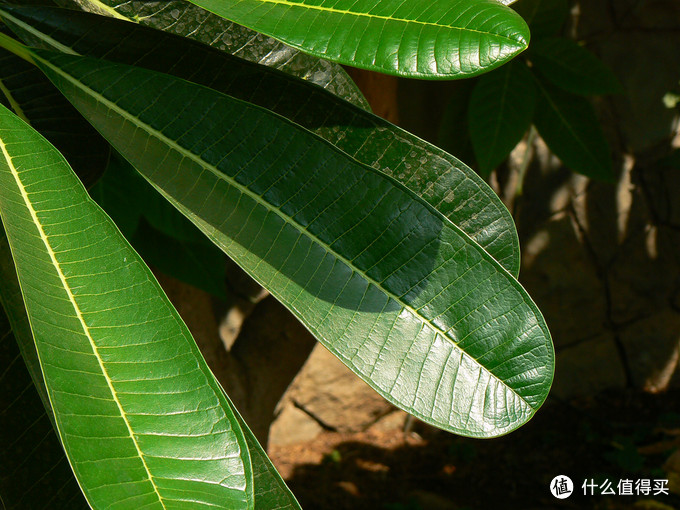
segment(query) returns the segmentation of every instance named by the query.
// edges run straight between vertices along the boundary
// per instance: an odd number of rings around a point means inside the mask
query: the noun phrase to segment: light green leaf
[[[613,170],[609,146],[592,105],[586,98],[568,93],[543,81],[536,80],[538,95],[534,119],[534,123],[539,133],[552,151],[568,167],[574,171],[595,179],[613,180]]]
[[[88,507],[67,461],[58,438],[50,424],[53,416],[39,365],[34,343],[6,237],[0,225],[0,296],[11,319],[17,342],[14,343],[8,327],[1,326],[0,331],[8,331],[6,336],[0,336],[0,366],[11,367],[14,372],[6,371],[6,377],[0,376],[0,403],[5,396],[12,405],[0,404],[0,442],[0,456],[6,452],[7,458],[2,465],[6,467],[15,466],[17,459],[27,459],[26,455],[17,454],[17,448],[29,447],[34,448],[31,454],[41,458],[39,462],[21,461],[17,471],[3,470],[7,476],[0,477],[0,495],[4,495],[8,508],[63,508],[71,510],[75,508]],[[255,437],[225,394],[227,402],[242,428],[251,458],[253,469],[255,493],[255,508],[259,510],[299,509],[298,503],[275,469]],[[26,422],[35,425],[17,441],[4,432],[26,431]],[[22,349],[21,357],[33,360],[29,365],[30,376],[18,357],[17,343]],[[9,388],[23,386],[20,399],[14,400],[16,393]],[[27,412],[35,412],[38,418],[34,420],[24,418]],[[44,409],[36,392],[36,387],[44,398]],[[42,470],[39,475],[27,474],[27,470]],[[0,308],[0,324],[4,320]],[[16,410],[20,410],[23,414],[19,416]],[[27,482],[31,485],[26,489]],[[32,389],[30,378],[34,385]]]
[[[56,49],[99,57],[169,73],[274,111],[311,130],[360,162],[373,167],[398,180],[445,215],[486,250],[514,275],[518,275],[520,262],[519,243],[512,218],[498,196],[474,171],[449,154],[407,132],[308,83],[264,67],[255,65],[196,44],[128,23],[83,13],[75,13],[52,9],[27,9],[5,6],[3,15],[8,24],[32,45]],[[147,214],[147,218],[155,227],[167,232]],[[151,203],[147,196],[143,201]]]
[[[499,66],[525,49],[529,40],[528,28],[520,16],[495,0],[441,0],[434,3],[429,0],[413,0],[407,3],[395,0],[345,2],[340,4],[335,0],[304,1],[300,0],[190,0],[195,4],[218,15],[280,40],[289,45],[316,56],[344,64],[404,76],[424,78],[456,78],[476,75]]]
[[[484,176],[488,176],[492,170],[506,158],[531,125],[536,99],[534,80],[530,72],[522,62],[513,61],[500,69],[481,77],[473,90],[468,111],[468,119],[470,135],[480,172]]]
[[[521,286],[494,259],[442,215],[393,180],[355,160],[296,125],[268,111],[171,76],[100,60],[18,48],[36,62],[91,123],[164,195],[243,268],[291,310],[323,344],[384,397],[431,424],[463,435],[486,437],[506,433],[527,421],[546,398],[553,377],[553,346],[541,314]]]
[[[530,57],[535,69],[545,78],[557,86],[571,93],[583,95],[593,95],[617,93],[622,91],[622,87],[615,75],[606,65],[593,54],[570,39],[559,37],[552,37],[535,41],[532,45]]]
[[[267,66],[313,83],[369,112],[370,107],[360,90],[340,65],[308,55],[296,49],[218,16],[186,1],[170,0],[159,2],[151,2],[144,0],[59,0],[62,5],[77,5],[83,10],[134,21],[146,26],[157,29],[202,43],[249,61]]]
[[[93,508],[123,508],[131,506],[154,508],[204,508],[206,504],[224,508],[251,508],[253,499],[252,472],[246,446],[239,424],[183,323],[146,266],[124,240],[112,222],[90,198],[61,155],[45,139],[4,108],[0,112],[0,213],[7,233],[61,441],[85,495]]]

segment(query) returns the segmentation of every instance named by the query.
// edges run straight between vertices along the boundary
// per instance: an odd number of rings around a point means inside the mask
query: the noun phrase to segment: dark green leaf
[[[567,0],[520,0],[512,6],[526,21],[530,27],[534,44],[537,38],[544,36],[551,36],[559,32],[566,20],[569,12],[569,5]]]
[[[549,147],[562,161],[565,165],[574,171],[595,179],[613,180],[613,169],[609,146],[592,105],[586,98],[568,93],[545,82],[537,81],[538,95],[534,119],[534,123],[539,133]]]
[[[475,152],[480,172],[484,176],[488,176],[493,169],[506,158],[530,126],[536,102],[536,93],[533,76],[522,62],[514,61],[500,69],[481,77],[472,94],[468,112],[468,119],[471,139]]]
[[[85,495],[93,508],[111,508],[121,504],[153,508],[205,508],[206,504],[226,508],[251,508],[253,500],[252,473],[244,437],[230,406],[183,323],[146,266],[122,237],[113,223],[90,198],[62,156],[44,138],[4,108],[0,106],[0,211],[15,263],[59,435]]]
[[[78,113],[61,95],[38,69],[5,50],[0,50],[0,102],[29,123],[68,157],[75,171],[88,187],[95,183],[105,169],[109,155],[109,145]]]
[[[405,76],[424,78],[454,78],[476,75],[499,66],[525,49],[529,40],[529,31],[523,20],[515,12],[494,0],[413,0],[407,3],[394,1],[379,2],[363,0],[338,4],[336,0],[321,0],[310,2],[283,0],[242,0],[235,2],[225,2],[221,0],[190,0],[196,5],[316,56],[349,65]]]
[[[304,81],[293,79],[282,73],[234,58],[206,47],[128,23],[82,13],[71,13],[60,10],[21,9],[14,7],[6,7],[5,17],[22,36],[33,31],[29,38],[32,44],[53,49],[50,39],[66,46],[65,50],[137,65],[172,74],[272,110],[313,131],[356,159],[397,179],[441,212],[484,248],[516,277],[519,270],[519,244],[512,217],[496,195],[476,173],[452,156],[391,124],[352,105]]]
[[[455,82],[455,86],[452,90],[441,121],[437,138],[437,145],[450,154],[454,154],[462,161],[473,162],[475,157],[470,138],[468,124],[468,110],[471,94],[475,84],[475,80],[461,80]]]
[[[147,179],[221,248],[301,319],[323,344],[387,399],[435,426],[466,435],[485,437],[506,433],[527,421],[547,397],[553,374],[553,347],[541,314],[518,282],[482,249],[448,220],[397,182],[361,164],[314,135],[268,111],[171,76],[96,59],[15,48],[34,60],[85,116]]]
[[[368,111],[370,107],[361,92],[340,65],[305,54],[280,42],[222,18],[186,1],[168,0],[161,1],[133,0],[58,0],[61,4],[79,7],[92,12],[97,12],[123,19],[135,21],[143,25],[197,41],[252,62],[261,64],[309,81],[324,88],[330,92]]]
[[[606,65],[593,54],[570,39],[557,37],[535,40],[531,47],[531,60],[536,70],[545,78],[554,84],[571,93],[583,95],[595,95],[622,92],[622,87],[615,75]]]

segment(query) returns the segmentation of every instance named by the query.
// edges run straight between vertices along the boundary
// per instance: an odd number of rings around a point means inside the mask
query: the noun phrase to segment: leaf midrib
[[[358,17],[372,18],[425,26],[433,26],[439,28],[445,28],[451,30],[473,33],[501,38],[517,45],[521,45],[521,41],[508,36],[496,33],[473,29],[466,27],[459,27],[448,25],[412,19],[405,19],[388,16],[378,15],[362,12],[312,5],[284,0],[256,0],[257,2],[294,7],[338,14],[345,14]]]
[[[0,148],[20,192],[21,196],[34,224],[38,230],[53,265],[73,307],[84,334],[88,340],[108,387],[112,397],[119,410],[121,416],[123,420],[150,482],[163,509],[167,508],[145,460],[123,407],[119,400],[107,370],[81,311],[54,251],[39,219],[17,169],[14,165],[11,157],[3,140],[0,138]]]
[[[328,252],[364,278],[385,294],[411,313],[423,323],[447,340],[463,355],[475,362],[478,366],[511,392],[532,410],[533,406],[513,388],[461,347],[445,332],[420,314],[417,310],[405,303],[397,296],[386,289],[376,281],[360,270],[352,263],[295,221],[278,208],[273,207],[260,196],[223,173],[199,156],[184,148],[161,132],[142,121],[99,93],[90,88],[83,83],[43,58],[36,55],[38,60],[81,90],[145,131],[150,135],[173,148],[178,152],[198,164],[203,168],[209,171],[219,179],[223,179],[257,203],[276,214],[285,222],[306,235],[314,242],[321,246]],[[374,171],[370,167],[366,167],[370,171]]]

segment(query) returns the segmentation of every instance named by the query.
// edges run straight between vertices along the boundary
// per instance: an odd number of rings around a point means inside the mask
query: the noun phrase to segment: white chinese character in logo
[[[558,475],[551,481],[550,488],[551,492],[555,498],[560,499],[564,499],[570,496],[573,491],[573,483],[571,479],[567,476],[563,475]]]
[[[594,495],[594,491],[597,486],[593,479],[587,480],[589,479],[585,479],[582,485],[584,495]]]
[[[606,480],[599,485],[601,495],[616,495],[616,494],[613,487],[611,482],[607,479],[604,479]]]
[[[654,492],[653,495],[659,495],[663,494],[665,495],[669,495],[668,480],[666,479],[655,479],[653,488]]]
[[[633,495],[633,481],[629,479],[621,479],[618,484],[618,495]]]
[[[651,491],[651,481],[648,479],[638,479],[635,483],[635,491],[637,495],[650,495]]]

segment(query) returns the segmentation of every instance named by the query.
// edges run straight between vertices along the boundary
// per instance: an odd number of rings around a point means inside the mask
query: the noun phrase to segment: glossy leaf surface
[[[504,160],[519,141],[530,126],[536,102],[536,93],[533,76],[522,62],[515,61],[494,72],[481,77],[472,93],[468,113],[470,135],[481,174],[487,176],[499,164]]]
[[[50,421],[53,417],[47,397],[35,347],[7,240],[0,230],[0,276],[2,280],[0,287],[0,298],[12,324],[13,331],[9,331],[9,323],[0,331],[7,331],[0,342],[0,366],[11,367],[0,380],[3,390],[0,400],[5,396],[11,404],[0,406],[0,420],[4,426],[0,428],[0,455],[6,451],[4,476],[0,478],[0,490],[8,509],[45,508],[89,508],[64,454],[62,447]],[[226,399],[242,428],[252,461],[254,485],[256,489],[255,508],[272,510],[299,509],[298,503],[279,475],[252,433],[225,394]],[[25,461],[26,455],[16,454],[20,449],[30,449],[32,456],[40,456],[40,462]],[[13,391],[19,384],[22,388],[20,398],[15,400],[17,392]],[[10,434],[18,430],[24,432],[18,440]],[[44,396],[45,408],[41,403],[35,388]],[[36,416],[35,420],[24,418],[27,412]],[[18,356],[30,361],[27,368]],[[0,324],[4,325],[4,317],[0,308]],[[26,430],[26,423],[33,424],[28,434]],[[26,474],[30,470],[38,470],[36,475]],[[20,356],[17,345],[23,350]]]
[[[208,504],[223,508],[250,508],[253,500],[252,474],[244,438],[235,417],[186,328],[151,274],[105,214],[94,204],[61,155],[45,139],[4,108],[0,114],[0,212],[9,240],[60,437],[84,493],[93,508],[139,507],[158,508],[203,508]]]
[[[593,54],[573,41],[565,38],[553,37],[535,41],[531,49],[531,59],[536,70],[545,78],[555,85],[571,93],[583,95],[596,95],[622,92],[622,87],[613,72],[600,60]]]
[[[336,97],[304,81],[293,79],[282,73],[216,52],[208,48],[127,23],[83,13],[72,13],[51,9],[23,9],[6,6],[5,20],[32,45],[55,49],[55,41],[69,51],[137,65],[172,74],[272,110],[311,130],[354,158],[387,174],[404,184],[446,216],[485,249],[516,277],[519,271],[519,243],[512,218],[496,194],[474,171],[447,153],[407,132]],[[154,48],[144,52],[140,48]]]
[[[244,269],[291,310],[325,346],[387,399],[434,425],[465,435],[489,437],[510,431],[530,418],[546,397],[553,376],[552,342],[541,314],[519,284],[495,260],[443,216],[392,179],[361,164],[314,135],[265,110],[174,77],[109,62],[36,50],[30,55],[83,114],[148,180]]]
[[[93,12],[137,22],[142,25],[160,30],[202,43],[252,62],[283,71],[288,74],[308,81],[324,88],[328,91],[370,112],[369,105],[361,92],[340,65],[308,55],[296,49],[218,16],[186,1],[171,0],[160,2],[152,2],[141,0],[59,0],[62,5],[75,5],[87,11]]]
[[[613,180],[613,169],[609,146],[592,105],[586,98],[568,93],[546,82],[536,81],[538,93],[534,122],[539,133],[549,147],[562,161],[565,165],[574,171],[595,179],[606,180]]]
[[[429,0],[414,0],[407,2],[396,0],[341,2],[333,0],[190,0],[195,4],[223,17],[275,38],[313,55],[349,65],[405,76],[424,78],[456,78],[475,75],[497,67],[526,48],[529,40],[529,31],[523,19],[510,9],[495,0],[441,0],[434,3]]]

